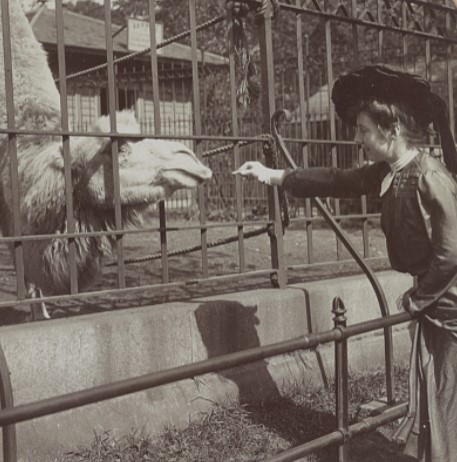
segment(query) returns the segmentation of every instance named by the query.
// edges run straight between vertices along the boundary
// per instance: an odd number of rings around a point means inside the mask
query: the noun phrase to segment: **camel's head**
[[[131,139],[119,139],[119,163],[120,197],[122,206],[138,207],[154,203],[169,196],[178,189],[193,188],[212,177],[212,171],[202,164],[188,147],[181,143],[173,141],[146,139],[137,140]],[[114,203],[114,192],[112,150],[112,140],[105,138],[88,137],[77,140],[71,149],[73,173],[81,202],[103,208],[111,208]],[[118,114],[117,129],[119,133],[139,133],[139,127],[132,113],[124,111]],[[108,132],[108,118],[102,117],[94,127],[94,131]]]

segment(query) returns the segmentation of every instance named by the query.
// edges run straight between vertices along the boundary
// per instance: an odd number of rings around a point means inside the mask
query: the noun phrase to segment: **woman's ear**
[[[401,132],[401,127],[399,122],[397,121],[392,124],[390,128],[390,134],[392,138],[392,139],[396,139],[400,136]]]

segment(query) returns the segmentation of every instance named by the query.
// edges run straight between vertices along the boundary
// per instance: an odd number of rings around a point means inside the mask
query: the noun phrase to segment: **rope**
[[[156,253],[154,254],[146,255],[142,257],[133,258],[124,260],[124,264],[137,263],[141,263],[152,260],[158,259],[162,257],[162,253]],[[167,257],[178,256],[197,251],[202,249],[202,245],[198,245],[196,246],[190,247],[174,251],[167,252]],[[269,233],[271,230],[271,226],[269,225],[258,229],[243,233],[243,238],[247,239],[253,237],[260,235],[264,233]],[[222,239],[220,239],[206,245],[207,248],[211,248],[223,245],[234,242],[238,241],[238,235]],[[111,266],[115,266],[118,264],[116,260],[107,262],[104,266],[110,267]]]
[[[162,253],[154,253],[156,254],[151,254],[140,257],[123,260],[125,264],[137,263],[141,263],[152,260],[158,259],[162,257]],[[202,249],[201,245],[185,248],[174,251],[167,252],[167,257],[178,256],[197,251]],[[243,238],[246,239],[258,236],[262,234],[271,232],[271,226],[269,225],[258,229],[243,233]],[[238,241],[238,235],[222,239],[220,239],[207,244],[206,248],[211,248],[224,245],[230,243]],[[14,271],[14,267],[10,266],[0,266],[0,271]],[[117,260],[107,262],[104,266],[109,267],[118,265]]]
[[[255,139],[248,141],[241,141],[237,143],[233,143],[228,145],[226,145],[206,151],[202,154],[203,159],[204,158],[223,153],[231,150],[236,146],[242,147],[258,142],[263,142],[271,136],[262,134],[256,139]]]
[[[77,72],[66,76],[66,80],[68,80],[83,76],[100,70],[106,69],[109,64],[105,63],[100,65]],[[157,44],[156,49],[159,49],[188,36],[191,34],[191,30],[190,29],[167,39]],[[115,65],[135,58],[146,54],[150,52],[151,48],[150,47],[143,50],[138,51],[122,57],[115,59],[113,63]],[[225,20],[225,16],[219,16],[215,17],[196,27],[196,32],[200,31]],[[55,79],[56,84],[60,79]]]

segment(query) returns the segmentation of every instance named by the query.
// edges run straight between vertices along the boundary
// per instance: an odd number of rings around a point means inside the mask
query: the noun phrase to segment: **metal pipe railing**
[[[348,434],[349,415],[348,404],[348,358],[347,339],[335,341],[335,373],[336,395],[336,421],[337,429],[344,435]],[[340,329],[343,333],[346,326],[346,310],[343,303],[339,297],[333,299],[332,312],[334,315],[334,325],[335,329]],[[347,458],[347,447],[344,439],[342,444],[338,446],[338,462],[346,462]]]
[[[344,328],[340,322],[342,318],[337,318],[338,327],[331,330],[319,333],[308,334],[298,338],[269,345],[257,347],[201,361],[194,363],[115,382],[34,402],[0,410],[0,426],[10,426],[17,423],[52,414],[141,391],[211,372],[216,372],[279,355],[289,353],[301,349],[309,349],[321,344],[332,342],[341,342],[355,335],[406,322],[412,319],[409,313],[401,313],[385,318],[381,318],[352,325]],[[332,436],[324,440],[328,443],[340,442],[343,437],[340,429]],[[360,432],[367,427],[364,423],[358,431],[349,429],[348,434]],[[347,364],[345,360],[342,373],[347,375]],[[6,447],[3,452],[5,456],[10,448]],[[340,316],[341,306],[335,314]],[[5,458],[5,462],[13,460]]]
[[[10,374],[6,358],[1,343],[0,345],[0,399],[1,409],[13,408],[14,403],[13,400],[13,395]],[[16,428],[14,424],[10,425],[6,425],[3,429],[2,435],[3,449],[3,462],[17,462],[17,447]]]
[[[374,272],[366,263],[363,257],[359,254],[346,233],[325,206],[319,197],[314,197],[313,200],[320,213],[341,241],[362,270],[370,282],[377,298],[382,316],[389,316],[389,310],[385,294]],[[393,349],[392,334],[390,329],[387,326],[384,333],[385,343],[386,373],[386,390],[389,404],[394,401],[393,358]],[[271,129],[278,144],[278,147],[286,164],[293,169],[299,168],[287,149],[282,138],[279,134],[277,125],[281,116],[286,118],[290,118],[290,112],[283,110],[279,110],[272,116],[271,123]]]

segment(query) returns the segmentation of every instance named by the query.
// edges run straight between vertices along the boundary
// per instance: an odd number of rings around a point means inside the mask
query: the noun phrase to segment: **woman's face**
[[[387,135],[379,127],[368,114],[367,112],[360,112],[357,118],[357,130],[354,141],[363,147],[368,159],[375,162],[384,161],[390,162],[392,157],[392,138]]]

